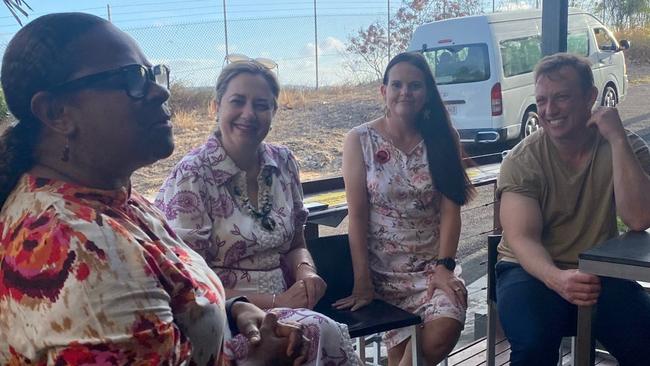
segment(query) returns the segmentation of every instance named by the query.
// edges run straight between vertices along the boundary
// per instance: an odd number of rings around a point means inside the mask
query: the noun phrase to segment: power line
[[[227,11],[227,14],[240,13],[269,13],[283,11],[281,12],[289,11],[294,12],[308,11],[312,11],[313,7],[298,8],[292,7],[294,8],[280,8],[268,9],[246,10],[237,10]],[[161,13],[183,11],[196,10],[215,9],[219,9],[218,7],[213,6],[209,7],[202,7],[182,8],[164,9],[152,11],[148,11],[148,14],[157,13]],[[348,7],[318,7],[319,10],[362,10],[375,10],[373,9],[368,9],[368,7],[354,6],[350,6]],[[120,15],[134,15],[133,12],[119,12],[117,13],[113,12],[112,14],[113,16]]]

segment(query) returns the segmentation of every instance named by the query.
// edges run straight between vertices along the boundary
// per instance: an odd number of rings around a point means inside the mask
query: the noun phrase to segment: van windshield
[[[464,83],[482,81],[486,80],[490,78],[490,73],[488,53],[486,44],[469,44],[467,45],[457,45],[427,49],[423,53],[429,64],[438,85]]]

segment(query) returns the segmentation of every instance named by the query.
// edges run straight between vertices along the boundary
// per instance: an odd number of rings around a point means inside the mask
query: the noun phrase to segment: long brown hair
[[[77,68],[75,52],[69,46],[80,36],[95,27],[108,21],[93,15],[80,13],[59,13],[42,16],[34,20],[18,31],[9,43],[4,54],[2,62],[1,80],[8,108],[18,121],[6,129],[0,138],[0,209],[22,175],[33,167],[35,160],[34,152],[39,142],[42,126],[31,110],[31,100],[35,94],[67,80]]]
[[[474,188],[466,173],[462,158],[462,151],[458,134],[452,125],[448,114],[436,85],[433,75],[426,60],[421,54],[408,52],[396,55],[389,63],[383,76],[383,84],[388,86],[389,72],[397,63],[405,62],[417,68],[423,73],[427,92],[427,99],[423,109],[418,115],[415,127],[420,132],[426,148],[430,174],[436,189],[456,204],[462,205],[468,202],[473,196],[475,192]]]

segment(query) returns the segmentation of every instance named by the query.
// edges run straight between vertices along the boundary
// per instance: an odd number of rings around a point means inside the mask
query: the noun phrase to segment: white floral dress
[[[295,231],[306,222],[308,212],[304,207],[297,162],[289,149],[283,146],[262,143],[258,151],[260,165],[258,206],[262,206],[264,196],[270,194],[272,205],[269,216],[275,224],[273,230],[268,230],[259,218],[253,218],[238,193],[246,190],[246,175],[226,153],[217,134],[212,134],[206,143],[185,156],[176,166],[160,190],[155,203],[163,212],[174,230],[186,243],[204,257],[209,266],[218,274],[225,288],[261,293],[280,293],[288,288],[281,265],[281,257],[290,250]],[[308,365],[355,365],[360,362],[351,345],[346,326],[310,310],[281,308],[270,310],[279,313],[279,319],[297,321],[309,329],[313,349]],[[245,351],[240,344],[229,351],[237,355]],[[270,180],[265,172],[271,172]]]
[[[369,225],[368,232],[369,264],[376,293],[385,301],[421,316],[424,322],[443,317],[454,318],[464,325],[465,319],[465,309],[451,301],[443,291],[437,289],[430,299],[427,295],[427,278],[432,274],[439,247],[441,194],[432,184],[424,142],[420,143],[407,153],[402,152],[367,123],[354,128],[360,139],[366,171],[366,182],[369,206]],[[410,337],[408,329],[387,331],[384,338],[388,348],[392,348]],[[460,275],[460,266],[456,266],[456,275]]]

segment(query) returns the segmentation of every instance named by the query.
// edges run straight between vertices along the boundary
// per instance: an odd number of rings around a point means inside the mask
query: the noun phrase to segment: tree
[[[647,25],[650,19],[650,0],[601,0],[596,7],[596,11],[602,14],[603,20],[619,31],[620,29],[628,28],[643,27]]]
[[[437,20],[482,13],[481,0],[404,0],[403,4],[391,18],[387,25],[378,21],[373,23],[366,28],[358,30],[356,34],[349,36],[347,51],[359,57],[362,64],[365,64],[378,79],[382,78],[383,71],[388,61],[388,54],[393,55],[406,50],[414,30],[418,25]]]
[[[22,23],[19,17],[19,13],[23,16],[28,16],[26,9],[32,10],[30,6],[23,0],[3,0],[5,5],[11,13],[18,23],[22,25]]]

